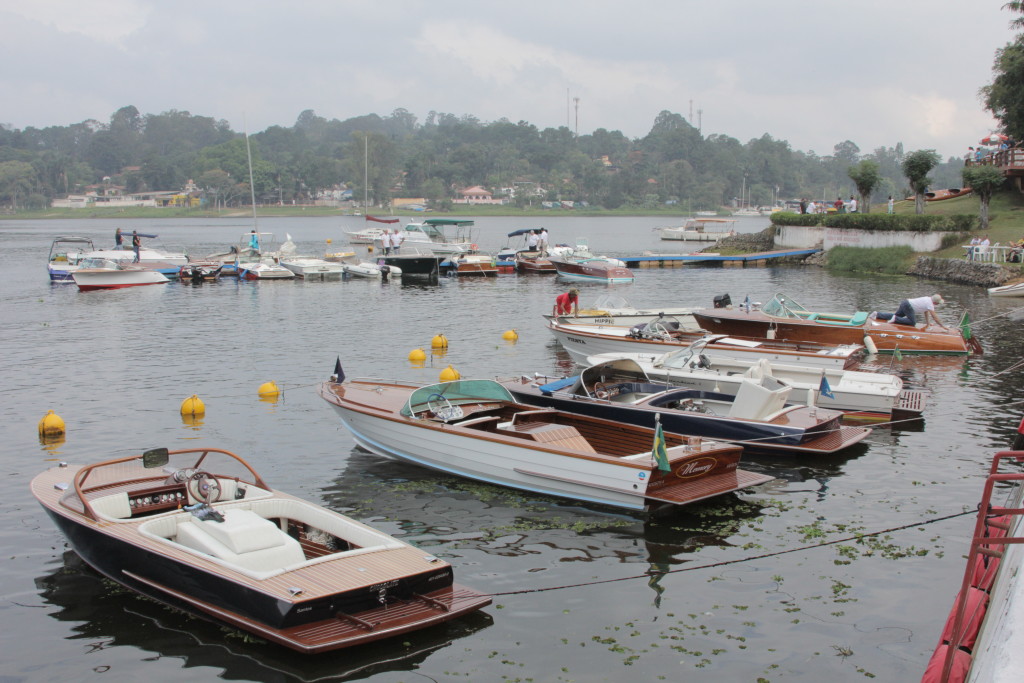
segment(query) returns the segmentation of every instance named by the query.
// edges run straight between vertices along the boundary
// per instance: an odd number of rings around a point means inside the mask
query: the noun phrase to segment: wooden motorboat
[[[55,467],[33,478],[30,490],[84,561],[112,580],[159,601],[251,633],[303,653],[319,652],[370,642],[442,622],[489,605],[490,598],[454,583],[451,564],[343,515],[270,488],[245,460],[230,452],[210,447],[175,451],[157,449],[92,465]]]
[[[516,271],[522,274],[534,273],[539,274],[556,274],[556,269],[549,259],[547,253],[529,245],[529,236],[535,233],[535,229],[518,229],[507,234],[507,238],[520,238],[519,247],[505,247],[497,253],[498,260],[511,261]]]
[[[614,258],[603,256],[596,256],[592,254],[586,240],[577,240],[577,246],[569,252],[554,253],[548,259],[555,268],[558,275],[570,279],[578,280],[599,281],[607,283],[626,282],[632,282],[635,278],[634,274],[626,267],[624,262]]]
[[[456,257],[452,256],[443,266],[448,268],[450,274],[461,276],[497,276],[498,268],[494,257],[486,254],[468,254],[464,253]]]
[[[72,273],[80,267],[84,254],[95,250],[92,240],[88,237],[72,236],[57,236],[52,242],[47,261],[48,272],[51,283],[73,283]]]
[[[134,264],[100,258],[90,257],[82,260],[79,268],[71,273],[72,278],[81,291],[87,291],[103,289],[114,289],[168,283],[169,279],[162,273],[140,264]]]
[[[989,288],[987,291],[990,296],[1005,297],[1024,297],[1024,282],[1014,284],[1006,285],[999,287]]]
[[[972,191],[972,188],[967,187],[965,188],[951,188],[932,191],[924,193],[925,201],[937,201],[969,195]]]
[[[759,307],[741,305],[733,308],[717,308],[697,310],[692,314],[701,328],[716,333],[837,344],[863,344],[882,353],[892,353],[898,348],[901,353],[921,353],[963,355],[982,352],[982,346],[972,334],[967,339],[959,327],[943,328],[922,323],[913,327],[871,318],[867,312],[843,313],[811,312],[786,295],[778,293],[767,303]]]
[[[620,358],[634,360],[653,380],[687,388],[735,395],[745,380],[772,377],[792,387],[787,402],[842,411],[846,421],[867,422],[892,421],[901,423],[921,419],[926,401],[924,392],[905,389],[901,377],[891,374],[770,362],[763,358],[733,358],[707,350],[707,340],[700,340],[682,349],[658,355],[649,353],[599,354],[586,358],[588,366]]]
[[[771,477],[738,469],[741,447],[665,432],[666,449],[660,466],[653,453],[657,430],[517,403],[505,387],[493,380],[460,380],[426,386],[409,383],[360,379],[347,381],[337,375],[320,386],[320,395],[335,408],[358,445],[374,453],[480,481],[582,501],[637,510],[662,504],[681,505],[767,482]]]
[[[654,428],[657,417],[665,430],[739,444],[750,450],[765,452],[792,452],[806,454],[831,454],[853,446],[865,438],[870,430],[858,427],[840,426],[841,411],[790,404],[787,399],[793,388],[769,376],[742,379],[735,393],[685,388],[653,381],[634,360],[617,359],[603,362],[585,369],[580,375],[551,381],[525,378],[502,383],[515,398],[523,403]]]
[[[850,368],[856,366],[863,357],[864,346],[856,344],[828,344],[724,335],[712,335],[703,331],[688,331],[663,318],[638,327],[568,324],[552,321],[547,326],[576,363],[586,365],[587,356],[606,353],[643,353],[657,355],[681,349],[698,340],[707,340],[706,352],[733,358],[759,359],[764,358],[774,363],[793,363],[820,368]]]
[[[692,241],[705,242],[716,242],[726,237],[730,237],[736,234],[734,227],[738,220],[733,219],[712,218],[688,218],[681,226],[658,228],[662,240]]]

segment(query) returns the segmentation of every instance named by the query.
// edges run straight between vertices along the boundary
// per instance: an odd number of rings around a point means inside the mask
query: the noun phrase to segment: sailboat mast
[[[364,212],[368,211],[368,135],[364,135]]]
[[[246,128],[245,134],[249,175],[250,183],[251,200],[254,224],[254,228],[258,234],[258,227],[256,205],[254,186],[252,159],[248,133]]]

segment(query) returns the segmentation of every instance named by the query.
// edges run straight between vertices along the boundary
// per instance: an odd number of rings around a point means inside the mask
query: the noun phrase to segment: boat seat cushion
[[[859,311],[854,314],[851,318],[850,323],[851,326],[856,326],[863,325],[867,321],[868,317],[868,313],[863,311]]]
[[[130,518],[132,513],[128,495],[125,491],[108,495],[89,501],[94,512],[101,517],[116,519],[125,519]]]
[[[277,542],[261,549],[240,553],[235,552],[208,532],[211,525],[224,523],[192,519],[178,525],[176,540],[181,545],[211,556],[252,572],[271,572],[305,561],[305,555],[298,541],[284,533],[269,521],[263,520],[270,526],[269,530],[264,529],[259,532],[266,542]],[[227,510],[224,518],[233,513],[249,511],[243,510]],[[269,531],[274,531],[275,541],[271,541]],[[248,525],[247,520],[242,526]],[[264,536],[263,531],[268,531]]]
[[[251,511],[242,509],[231,509],[223,511],[224,522],[209,520],[193,520],[208,534],[237,554],[245,553],[283,545],[286,537],[275,524]]]

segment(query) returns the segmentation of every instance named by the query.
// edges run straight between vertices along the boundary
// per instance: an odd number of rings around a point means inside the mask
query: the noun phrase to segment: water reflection
[[[445,624],[354,648],[317,655],[303,655],[198,617],[165,607],[160,603],[142,597],[97,574],[72,551],[66,551],[57,569],[34,580],[43,601],[58,608],[46,613],[57,621],[73,623],[68,639],[82,641],[86,652],[126,646],[154,654],[143,661],[167,658],[181,659],[183,668],[206,667],[221,671],[220,679],[251,681],[344,681],[390,671],[414,671],[431,654],[492,625],[493,619],[486,613],[477,612]]]

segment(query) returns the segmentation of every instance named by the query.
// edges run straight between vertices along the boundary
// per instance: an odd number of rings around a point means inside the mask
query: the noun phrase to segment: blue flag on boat
[[[666,445],[662,427],[659,419],[656,423],[656,428],[654,438],[654,443],[652,453],[652,457],[657,461],[658,469],[664,472],[670,472],[671,468],[667,454]]]
[[[830,399],[834,399],[835,397],[831,390],[827,377],[823,374],[820,382],[819,391],[820,395]]]

